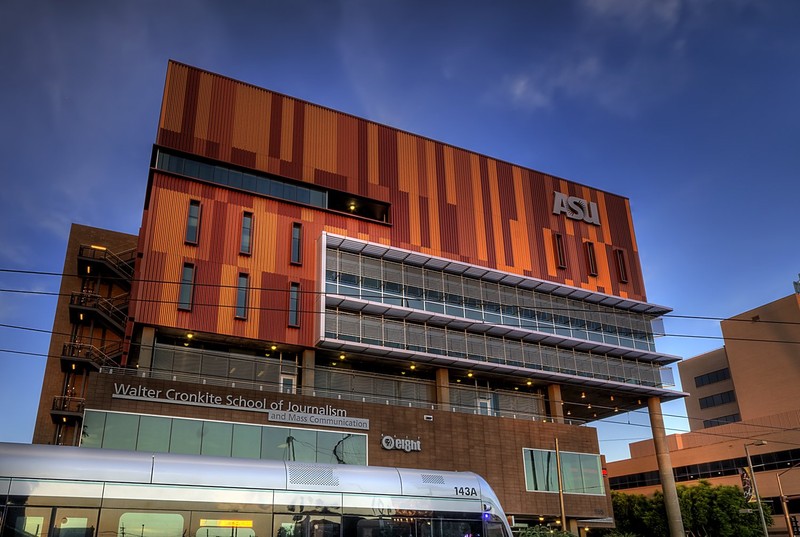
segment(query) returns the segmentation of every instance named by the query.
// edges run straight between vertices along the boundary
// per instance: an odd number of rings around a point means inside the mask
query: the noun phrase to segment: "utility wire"
[[[708,321],[745,322],[750,323],[795,325],[800,326],[800,322],[760,319],[756,320],[694,315],[683,315],[671,313],[666,313],[655,318],[669,318]],[[63,277],[73,277],[83,279],[86,275],[74,273],[39,271],[16,269],[0,268],[0,273],[15,273],[29,275],[37,275]],[[133,278],[129,279],[111,276],[104,276],[103,280],[128,282],[133,283],[147,283],[178,286],[182,283],[178,281]],[[564,307],[544,306],[535,309],[553,312],[573,312],[588,313],[585,309]],[[193,282],[194,287],[206,287],[238,290],[238,285],[234,284],[229,285],[216,283]],[[612,306],[596,305],[607,310],[612,310],[617,315],[646,315],[642,313],[617,309]],[[289,293],[289,289],[265,287],[257,287],[250,286],[247,290]],[[301,289],[300,294],[323,295],[332,294],[324,291]],[[363,298],[382,298],[381,294],[371,295],[360,292],[359,296]],[[0,291],[15,292],[27,292],[23,290],[8,290],[0,289]],[[31,294],[48,294],[45,292],[27,291]],[[482,307],[487,303],[483,301],[475,302]],[[588,312],[589,313],[602,313],[603,310]],[[344,294],[340,296],[356,296]],[[442,289],[441,294],[447,294]],[[555,297],[560,299],[565,297]]]
[[[62,332],[57,332],[33,328],[12,325],[1,323],[0,328],[4,328],[15,329],[40,333],[48,333],[54,335],[72,336],[71,334]],[[780,432],[800,430],[800,427],[789,428],[762,424],[746,424],[750,427],[761,429],[766,429],[772,432]],[[48,353],[37,353],[5,349],[0,349],[0,352],[33,356],[50,357]],[[694,418],[679,414],[671,414],[662,412],[662,416],[673,418],[700,421],[704,421],[704,418]],[[586,407],[591,403],[586,403],[579,401],[564,401],[565,406],[582,407]],[[592,403],[592,408],[610,411],[614,411],[616,407],[596,403]],[[623,412],[635,415],[640,414],[648,415],[649,411],[642,409],[630,409]],[[688,431],[680,429],[671,429],[677,432],[689,432],[700,433],[703,431]],[[608,418],[601,418],[601,420],[611,423],[618,423],[608,420],[611,416]],[[144,347],[141,343],[131,343],[135,346]],[[149,345],[150,350],[155,350],[155,345]],[[261,362],[257,359],[250,359],[251,362]],[[248,358],[241,357],[236,358],[246,360]],[[703,433],[708,434],[718,435],[718,433]]]
[[[659,337],[737,341],[766,343],[789,344],[800,344],[800,340],[785,340],[754,338],[716,336],[712,335],[692,334],[662,333]],[[40,296],[68,297],[82,294],[78,292],[67,293],[1,288],[0,293],[7,293]],[[281,306],[274,307],[262,306],[254,306],[248,303],[244,308],[249,311],[271,311],[285,313],[289,313],[289,308]],[[209,307],[232,309],[238,308],[237,304],[203,303],[192,301],[192,308]],[[159,299],[137,299],[139,303],[178,305],[180,301],[175,301]],[[291,291],[286,289],[254,288],[250,287],[248,291],[268,291],[286,294],[288,303],[288,295]],[[800,326],[800,323],[776,321],[746,321],[761,324],[787,324]],[[317,314],[322,314],[329,310],[304,309],[299,308],[296,313]],[[328,295],[333,293],[300,290],[300,294]],[[113,301],[115,297],[105,297],[91,293],[84,293],[84,295]],[[473,324],[498,324],[482,320],[470,319]],[[536,330],[536,326],[516,325],[503,325],[506,326],[518,326],[524,329]],[[236,290],[237,286],[208,285],[212,287],[221,287]],[[351,295],[337,295],[361,299],[367,295],[359,294],[359,296]],[[174,282],[161,282],[170,285],[180,285]],[[359,312],[351,312],[356,316]],[[199,287],[204,284],[194,284]]]
[[[775,430],[768,433],[757,435],[748,435],[726,434],[705,429],[694,431],[673,427],[669,427],[665,425],[665,431],[669,431],[675,433],[688,433],[705,436],[710,436],[734,440],[746,440],[763,439],[782,432],[791,432],[800,430],[800,427],[790,428],[783,428],[767,426]],[[651,429],[650,425],[621,421],[615,421],[609,418],[602,418],[599,422],[616,425],[644,428]],[[1,352],[29,355],[33,356],[50,357],[45,353],[34,353],[5,349],[0,349]],[[770,444],[775,445],[800,446],[800,443],[781,440],[770,439]],[[687,418],[686,416],[672,415],[662,413],[663,416],[681,418]],[[749,424],[745,423],[744,426],[757,428],[758,424]],[[627,412],[639,412],[635,410]],[[594,424],[592,428],[598,428]],[[610,441],[615,441],[620,439],[614,439]]]

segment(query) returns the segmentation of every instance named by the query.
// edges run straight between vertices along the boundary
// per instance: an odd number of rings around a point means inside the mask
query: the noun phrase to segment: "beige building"
[[[745,445],[750,452],[759,494],[765,502],[771,502],[774,519],[769,534],[784,535],[788,534],[780,502],[779,483],[788,499],[788,512],[800,518],[800,467],[800,431],[800,401],[798,397],[800,382],[800,294],[796,293],[722,321],[721,327],[725,343],[723,347],[678,363],[683,389],[690,394],[685,400],[692,432],[668,437],[676,484],[691,485],[704,478],[714,485],[741,485],[740,472],[747,465]],[[611,488],[620,492],[649,494],[660,488],[653,442],[649,440],[630,444],[631,458],[607,464]]]

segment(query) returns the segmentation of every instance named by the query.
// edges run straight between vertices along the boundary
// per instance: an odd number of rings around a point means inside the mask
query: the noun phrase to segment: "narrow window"
[[[178,302],[178,309],[185,310],[191,310],[192,305],[195,269],[194,265],[190,263],[184,263],[182,271]]]
[[[586,256],[589,274],[589,275],[594,276],[598,275],[597,265],[595,251],[594,242],[585,242],[586,252]]]
[[[243,319],[247,317],[249,279],[249,275],[245,273],[240,273],[238,277],[238,281],[236,299],[235,317]]]
[[[563,240],[563,236],[559,233],[555,233],[554,236],[554,245],[556,256],[557,264],[558,268],[562,269],[566,268],[566,259]]]
[[[295,392],[296,375],[282,374],[280,376],[280,393],[289,394],[294,394]]]
[[[199,238],[200,216],[200,201],[194,200],[190,200],[186,231],[185,242],[192,244],[197,244]]]
[[[292,223],[291,250],[291,257],[290,262],[293,264],[301,264],[302,260],[301,255],[302,223]]]
[[[300,284],[293,281],[290,285],[289,306],[289,326],[295,327],[299,326],[299,304]]]
[[[623,250],[615,250],[615,256],[618,274],[620,282],[624,283],[628,283],[628,274],[624,252]]]
[[[493,415],[492,408],[492,401],[488,398],[479,397],[477,401],[478,403],[478,413],[481,415],[485,415],[489,416]]]
[[[251,251],[252,223],[253,217],[252,213],[244,212],[242,219],[241,236],[240,249],[240,253],[249,255]]]

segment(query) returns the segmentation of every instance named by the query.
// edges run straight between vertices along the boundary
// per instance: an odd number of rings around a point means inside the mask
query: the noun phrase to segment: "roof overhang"
[[[577,299],[591,303],[657,317],[669,313],[672,309],[664,306],[620,297],[558,283],[510,273],[475,265],[394,247],[332,234],[325,232],[323,236],[326,246],[350,252],[431,269],[453,274],[466,276],[482,280],[555,295],[560,297]]]

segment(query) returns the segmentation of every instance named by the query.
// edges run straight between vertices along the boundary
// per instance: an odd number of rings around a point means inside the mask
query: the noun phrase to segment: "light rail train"
[[[273,461],[54,446],[0,443],[0,537],[511,537],[511,531],[496,495],[482,478],[474,473],[367,466],[315,464],[287,461]]]

